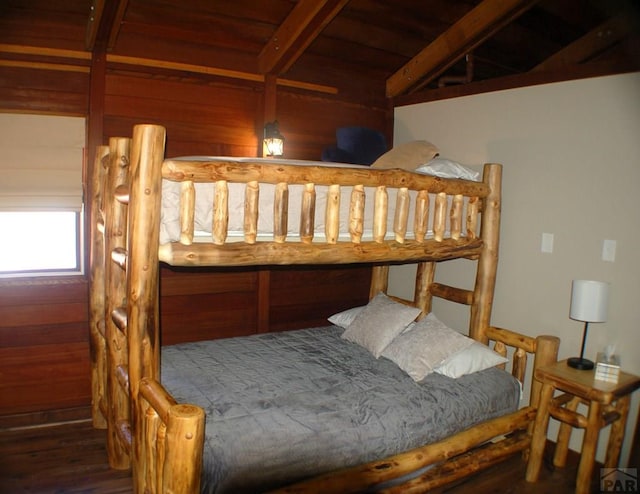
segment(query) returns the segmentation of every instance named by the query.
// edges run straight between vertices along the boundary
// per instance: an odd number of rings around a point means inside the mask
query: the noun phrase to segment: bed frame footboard
[[[384,459],[344,470],[329,473],[273,492],[284,494],[304,494],[324,492],[357,493],[385,483],[391,485],[376,491],[388,494],[422,492],[448,484],[500,462],[519,451],[526,453],[530,445],[531,431],[539,400],[540,383],[532,379],[529,405],[515,412],[480,424],[440,441]],[[178,492],[188,494],[198,494],[200,488],[205,422],[204,410],[194,405],[180,404],[154,379],[142,378],[139,389],[138,416],[142,418],[141,432],[134,444],[134,478],[136,492]],[[533,368],[557,361],[559,338],[552,336],[539,336],[534,338],[501,328],[489,327],[486,332],[499,354],[510,355],[512,373],[520,382],[524,380],[528,357],[533,356]],[[408,480],[397,482],[404,475]]]
[[[442,440],[392,457],[317,477],[273,492],[281,494],[307,494],[325,492],[358,493],[378,486],[377,492],[388,494],[399,493],[424,492],[450,483],[493,465],[520,451],[527,452],[531,441],[531,427],[534,421],[540,394],[540,384],[533,379],[531,387],[530,404],[513,413],[490,420]],[[534,338],[504,329],[492,327],[486,329],[490,340],[495,342],[494,349],[506,356],[508,347],[513,349],[511,374],[523,383],[528,354],[534,357],[533,368],[556,362],[560,339],[556,337],[543,335]],[[389,483],[390,487],[378,488],[382,483]],[[407,480],[397,481],[405,475]],[[416,475],[419,470],[424,472]]]

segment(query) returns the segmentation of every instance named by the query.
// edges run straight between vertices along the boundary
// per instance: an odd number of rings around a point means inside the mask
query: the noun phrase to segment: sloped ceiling
[[[398,100],[419,97],[441,87],[485,85],[507,80],[510,86],[527,85],[529,80],[566,79],[640,69],[640,2],[633,0],[325,0],[67,0],[58,3],[45,0],[4,0],[0,8],[0,63],[17,60],[39,62],[54,58],[59,62],[82,64],[96,50],[105,52],[112,64],[145,64],[161,71],[198,72],[220,77],[239,77],[257,81],[271,75],[295,85],[348,95],[366,91]]]

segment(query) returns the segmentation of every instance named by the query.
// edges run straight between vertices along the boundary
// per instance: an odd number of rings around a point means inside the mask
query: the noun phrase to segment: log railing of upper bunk
[[[297,166],[280,164],[264,165],[242,162],[165,160],[162,167],[164,179],[181,182],[180,218],[181,233],[180,241],[161,245],[160,259],[170,264],[187,265],[232,265],[379,262],[395,258],[405,261],[424,259],[427,253],[432,260],[477,256],[483,243],[477,236],[479,212],[482,200],[489,196],[491,188],[487,183],[443,179],[397,170],[378,170],[338,167],[329,169],[316,166]],[[215,184],[212,233],[209,243],[194,243],[194,222],[196,194],[194,182],[210,182]],[[229,215],[229,183],[244,182],[244,242],[227,242]],[[271,241],[256,241],[261,184],[274,184],[273,236]],[[302,185],[299,240],[287,239],[289,194],[291,185]],[[314,237],[317,186],[327,186],[324,237],[321,241]],[[351,187],[348,222],[349,242],[338,241],[339,233],[341,187]],[[372,223],[374,235],[370,241],[363,240],[365,216],[365,188],[375,189]],[[396,189],[396,205],[393,219],[389,218],[389,189]],[[430,208],[433,208],[432,237],[427,237]],[[393,224],[393,242],[386,240],[388,222]],[[413,209],[414,224],[408,225],[409,209]],[[416,193],[415,201],[410,200],[410,190]],[[211,249],[211,243],[225,249]],[[487,165],[489,170],[500,165]]]
[[[107,393],[108,399],[107,408],[108,422],[113,425],[108,428],[107,441],[110,464],[113,468],[123,469],[130,466],[131,445],[132,441],[130,419],[131,413],[129,396],[130,392],[128,348],[129,344],[127,332],[127,313],[123,301],[127,299],[126,268],[126,258],[123,254],[127,248],[127,203],[115,197],[108,199],[108,212],[105,223],[106,276],[105,317],[105,337],[107,341]],[[120,184],[128,182],[129,167],[130,139],[122,138],[113,138],[109,140],[110,160],[107,172],[106,190],[115,191]]]

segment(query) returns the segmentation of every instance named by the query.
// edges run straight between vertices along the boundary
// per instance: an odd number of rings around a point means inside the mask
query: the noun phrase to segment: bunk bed
[[[349,370],[351,376],[397,374],[416,388],[418,384],[385,357],[376,358],[367,350],[340,337],[343,331],[335,326],[213,342],[163,349],[162,384],[161,365],[158,271],[161,262],[176,266],[228,266],[372,264],[370,305],[379,298],[418,309],[417,325],[430,317],[433,296],[470,306],[470,338],[511,359],[511,373],[492,367],[493,377],[526,380],[528,356],[533,356],[533,368],[553,362],[557,358],[558,338],[546,336],[530,337],[489,325],[497,267],[501,197],[501,165],[486,164],[482,182],[435,177],[397,170],[291,164],[231,159],[165,159],[165,128],[155,125],[136,125],[131,138],[113,138],[97,150],[91,183],[90,337],[92,362],[93,419],[95,427],[106,428],[109,463],[114,468],[132,468],[135,493],[173,492],[196,493],[212,482],[202,468],[220,460],[205,457],[211,443],[205,436],[205,420],[210,430],[220,427],[213,412],[205,419],[204,404],[181,403],[167,390],[173,385],[174,394],[181,394],[180,386],[171,383],[186,367],[176,354],[184,354],[192,364],[198,351],[206,358],[215,355],[218,374],[204,379],[196,369],[187,385],[197,397],[199,382],[226,378],[219,363],[236,348],[248,348],[249,361],[261,362],[251,379],[269,375],[268,362],[289,358],[263,349],[265,343],[288,338],[286,346],[309,346],[316,355],[327,341],[360,352],[358,358],[337,353],[332,362],[326,353],[317,358],[333,371],[349,360],[365,361],[366,373],[359,367]],[[455,480],[529,447],[531,426],[539,399],[540,384],[533,380],[528,405],[518,409],[512,405],[499,414],[423,444],[409,443],[408,449],[353,462],[341,459],[326,470],[295,479],[292,485],[276,487],[282,492],[363,492],[378,486],[380,492],[420,492]],[[475,286],[470,290],[448,286],[435,281],[435,268],[440,262],[463,258],[476,262]],[[386,296],[390,265],[400,263],[417,263],[414,300],[406,301]],[[210,191],[209,231],[199,234],[197,198],[206,186]],[[230,234],[233,187],[241,190],[241,239]],[[259,230],[262,197],[272,195],[270,236]],[[169,187],[178,190],[177,215],[162,208]],[[172,215],[179,226],[179,232],[160,241],[163,222]],[[481,373],[460,378],[468,390],[475,387]],[[434,377],[447,392],[456,380],[439,376]],[[296,378],[307,372],[305,367],[291,371]],[[318,217],[324,219],[321,233],[316,227]],[[313,431],[312,439],[322,435],[322,431]],[[272,384],[255,382],[266,389]],[[272,405],[263,399],[262,409]]]

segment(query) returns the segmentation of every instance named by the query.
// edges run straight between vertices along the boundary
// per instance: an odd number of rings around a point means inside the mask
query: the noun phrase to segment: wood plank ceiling
[[[508,79],[511,87],[535,81],[567,79],[640,69],[640,9],[638,0],[288,0],[67,0],[58,3],[45,0],[2,0],[0,14],[0,64],[21,62],[46,63],[53,57],[58,62],[86,66],[89,52],[103,50],[112,64],[143,65],[161,71],[190,72],[259,81],[271,76],[294,87],[309,87],[347,96],[367,92],[399,101],[447,86],[487,85]]]

